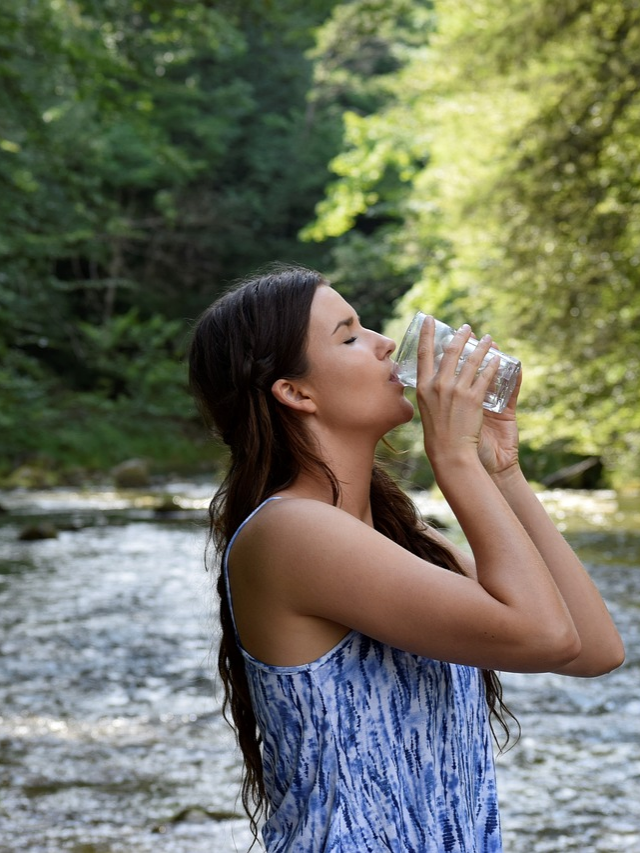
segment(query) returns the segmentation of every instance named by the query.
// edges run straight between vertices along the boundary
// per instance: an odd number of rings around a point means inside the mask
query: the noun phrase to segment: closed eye
[[[354,343],[357,339],[357,337],[353,336],[343,342],[346,344],[350,344]]]

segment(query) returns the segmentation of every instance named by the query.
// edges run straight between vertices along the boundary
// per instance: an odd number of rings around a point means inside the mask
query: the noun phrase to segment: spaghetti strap
[[[230,551],[238,535],[247,523],[269,502],[283,499],[278,496],[273,496],[267,498],[253,510],[250,514],[239,526],[232,536],[225,550],[222,561],[222,569],[224,580],[226,595],[230,610],[235,638],[239,647],[243,649],[236,623],[231,592],[229,579],[228,562]]]

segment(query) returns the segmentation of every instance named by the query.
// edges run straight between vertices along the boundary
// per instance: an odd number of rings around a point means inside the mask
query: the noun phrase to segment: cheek
[[[312,389],[325,399],[332,395],[337,395],[350,386],[352,390],[357,381],[359,371],[347,367],[341,359],[328,357],[324,354],[313,359],[313,367],[308,371],[307,378]]]

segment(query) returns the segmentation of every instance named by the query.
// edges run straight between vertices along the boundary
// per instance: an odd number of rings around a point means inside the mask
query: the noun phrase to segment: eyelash
[[[353,336],[345,341],[344,342],[345,344],[349,344],[353,343],[358,339],[354,336]]]

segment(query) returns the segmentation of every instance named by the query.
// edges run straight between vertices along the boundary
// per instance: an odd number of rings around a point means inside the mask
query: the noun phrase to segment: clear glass
[[[497,355],[500,359],[500,366],[494,383],[488,390],[483,406],[490,411],[499,413],[504,410],[514,390],[521,367],[520,361],[491,347],[481,365],[479,371],[485,368],[491,359]],[[422,325],[426,317],[424,313],[418,312],[411,322],[402,340],[396,358],[398,379],[404,386],[417,387],[417,351]],[[436,319],[435,324],[435,365],[440,364],[445,347],[456,332],[453,328]],[[459,360],[457,371],[461,369],[463,364],[476,347],[478,342],[470,338],[464,348]]]

